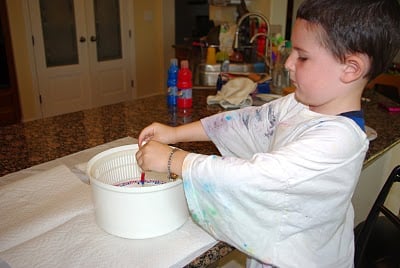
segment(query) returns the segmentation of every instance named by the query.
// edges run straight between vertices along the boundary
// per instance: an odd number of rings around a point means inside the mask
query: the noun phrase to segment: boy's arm
[[[176,141],[173,143],[180,142],[203,141],[209,141],[210,139],[206,133],[201,122],[202,121],[196,121],[191,123],[179,126],[176,129]]]
[[[205,131],[200,120],[199,121],[176,127],[172,127],[158,123],[154,123],[144,129],[139,136],[139,144],[141,144],[140,149],[136,155],[136,157],[141,168],[145,170],[151,170],[161,172],[170,172],[182,176],[182,167],[184,159],[189,152],[182,150],[173,150],[166,144],[172,144],[180,142],[201,141],[206,141],[210,140]],[[142,142],[146,140],[146,144]]]
[[[176,128],[176,136],[177,142],[203,141],[209,141],[210,139],[206,133],[201,122],[202,121],[196,121],[191,123],[180,126]],[[185,158],[189,152],[181,150],[179,150],[174,153],[173,160],[171,156],[170,171],[182,177],[182,166]]]
[[[152,140],[165,144],[174,144],[179,142],[202,141],[206,141],[210,140],[205,131],[200,121],[196,121],[188,124],[176,127],[173,127],[159,123],[153,123],[142,130],[138,139],[138,143],[141,147],[145,142]]]

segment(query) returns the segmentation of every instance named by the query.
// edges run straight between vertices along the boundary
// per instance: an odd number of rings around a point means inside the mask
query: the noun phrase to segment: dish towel
[[[240,108],[248,106],[251,106],[253,102],[250,94],[255,91],[256,87],[257,87],[257,83],[248,78],[244,77],[238,77],[228,81],[225,85],[222,86],[221,90],[217,92],[217,95],[211,95],[207,97],[207,104],[217,104],[221,105],[224,109]]]
[[[95,220],[94,209],[91,199],[90,185],[84,183],[64,164],[0,187],[0,263],[1,267],[9,266],[13,268],[24,267],[169,267],[181,267],[187,264],[217,243],[215,239],[210,236],[190,219],[180,228],[166,235],[149,239],[137,240],[120,238],[109,234],[98,227]]]

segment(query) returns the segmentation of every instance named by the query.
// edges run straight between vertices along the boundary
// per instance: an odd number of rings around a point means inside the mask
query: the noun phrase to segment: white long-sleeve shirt
[[[202,119],[202,124],[207,134],[221,152],[222,157],[213,155],[209,156],[191,153],[185,159],[183,165],[183,176],[185,193],[192,217],[199,225],[219,240],[227,242],[249,256],[248,267],[262,267],[263,263],[281,267],[352,267],[354,250],[353,239],[353,222],[354,214],[351,200],[369,144],[366,135],[354,121],[344,116],[327,116],[310,111],[308,107],[296,101],[293,94],[259,107],[250,107],[218,114]]]

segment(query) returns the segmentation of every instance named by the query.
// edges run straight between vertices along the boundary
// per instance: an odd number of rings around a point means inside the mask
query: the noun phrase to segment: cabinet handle
[[[83,43],[86,42],[86,38],[83,36],[81,36],[79,40],[82,44]]]
[[[95,42],[96,42],[97,38],[96,40],[96,36],[91,36],[90,39],[90,41]]]

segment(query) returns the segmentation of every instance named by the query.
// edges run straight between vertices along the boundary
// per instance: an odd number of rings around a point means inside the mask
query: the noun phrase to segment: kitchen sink
[[[216,86],[217,80],[218,80],[218,76],[221,71],[221,64],[207,64],[203,63],[198,65],[196,69],[196,73],[197,77],[196,76],[195,84],[202,86]],[[245,74],[252,73],[256,72],[254,64],[250,63],[229,63],[229,72],[232,73]]]
[[[254,65],[249,63],[230,63],[229,66],[229,72],[238,72],[245,73],[254,72]],[[218,74],[221,70],[221,64],[207,64],[201,63],[203,64],[199,64],[199,71],[208,72],[218,72]]]

